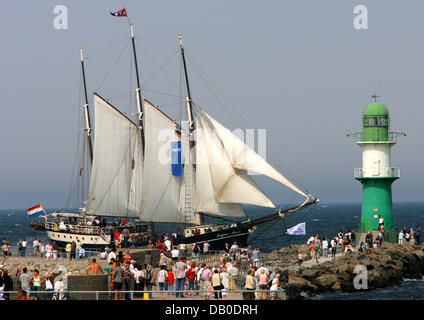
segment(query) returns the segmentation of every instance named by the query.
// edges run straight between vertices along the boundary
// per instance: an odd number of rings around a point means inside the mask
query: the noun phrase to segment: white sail
[[[205,140],[205,136],[202,125],[196,117],[195,121],[196,125],[196,136],[197,134],[196,143],[196,190],[195,211],[210,213],[222,216],[241,217],[246,215],[241,205],[237,203],[220,203],[216,201],[211,175],[211,172],[209,164],[207,144]]]
[[[203,111],[215,128],[230,159],[233,166],[239,169],[252,171],[269,177],[277,181],[296,192],[307,198],[308,196],[275,169],[252,149],[248,146],[236,136],[207,113]]]
[[[262,191],[248,174],[244,170],[234,169],[218,137],[213,133],[212,129],[203,117],[199,116],[202,126],[208,151],[208,157],[212,183],[216,202],[224,203],[231,203],[248,204],[276,208],[273,203]]]
[[[144,128],[145,138],[145,142],[143,186],[141,220],[153,222],[168,222],[185,223],[184,218],[179,211],[180,190],[182,181],[182,177],[172,175],[171,150],[171,142],[179,140],[179,138],[175,131],[177,127],[175,122],[153,105],[149,101],[145,100],[144,107],[144,114],[145,124]]]
[[[97,214],[106,216],[139,217],[141,202],[141,184],[142,168],[140,164],[141,155],[140,144],[137,126],[111,105],[96,94],[95,93],[94,98],[95,124],[94,139],[94,151],[90,187],[88,195],[86,213],[89,214]]]

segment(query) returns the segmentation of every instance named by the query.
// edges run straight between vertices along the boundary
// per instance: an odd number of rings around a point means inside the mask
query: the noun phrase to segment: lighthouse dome
[[[366,117],[388,117],[389,115],[388,109],[383,104],[376,102],[370,104],[364,109],[363,116]]]

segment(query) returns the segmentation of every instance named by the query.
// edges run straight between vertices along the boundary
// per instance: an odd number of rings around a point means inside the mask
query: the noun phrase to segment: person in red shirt
[[[119,246],[119,241],[120,233],[118,229],[116,229],[114,233],[114,237],[115,245],[118,249]]]
[[[196,267],[195,263],[192,263],[190,269],[188,269],[186,273],[186,277],[188,278],[188,290],[195,290],[195,284],[196,274],[195,267]],[[192,293],[188,293],[189,296]]]
[[[175,277],[173,271],[172,273],[172,268],[169,272],[168,270],[168,291],[174,291],[174,285]]]

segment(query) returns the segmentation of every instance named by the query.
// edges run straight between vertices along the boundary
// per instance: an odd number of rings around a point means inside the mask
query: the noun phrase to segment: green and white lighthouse
[[[362,149],[362,168],[354,168],[354,178],[362,183],[362,213],[361,218],[360,231],[367,231],[378,230],[380,217],[384,217],[384,228],[386,232],[395,230],[393,214],[392,195],[391,187],[392,183],[400,177],[400,169],[391,166],[391,149],[396,143],[397,137],[406,134],[400,133],[390,132],[390,119],[387,107],[376,101],[378,96],[374,95],[375,101],[367,106],[363,112],[362,125],[363,131],[349,135],[355,137],[357,143]]]

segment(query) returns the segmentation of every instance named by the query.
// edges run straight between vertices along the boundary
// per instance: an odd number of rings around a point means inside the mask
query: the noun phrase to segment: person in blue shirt
[[[255,248],[252,252],[253,265],[257,267],[259,267],[260,253],[261,253],[259,249],[257,248]]]

